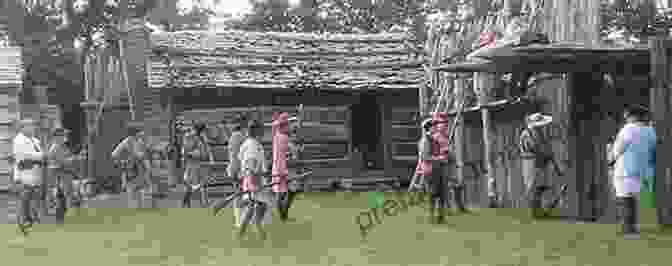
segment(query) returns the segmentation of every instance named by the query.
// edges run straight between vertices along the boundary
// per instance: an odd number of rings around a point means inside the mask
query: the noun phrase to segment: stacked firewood
[[[297,34],[291,33],[266,33],[232,31],[219,33],[193,32],[161,33],[152,35],[152,46],[154,51],[163,56],[153,56],[149,76],[150,86],[157,87],[169,86],[172,80],[174,86],[188,87],[195,86],[291,87],[306,77],[298,69],[308,68],[319,69],[315,79],[320,79],[323,86],[332,88],[389,85],[416,87],[422,82],[422,57],[417,54],[411,38],[404,34],[338,35]]]

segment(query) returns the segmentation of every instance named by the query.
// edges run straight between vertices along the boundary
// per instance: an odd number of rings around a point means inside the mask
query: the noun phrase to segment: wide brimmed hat
[[[205,123],[201,122],[198,122],[194,124],[193,127],[194,130],[199,132],[204,130],[208,127],[207,126]]]
[[[537,127],[544,126],[549,124],[553,121],[552,116],[541,114],[543,113],[535,113],[526,117],[526,124],[530,127]]]
[[[65,128],[59,127],[52,129],[52,135],[55,136],[66,136],[72,131],[70,130]]]
[[[627,107],[626,105],[625,111],[624,111],[626,115],[633,115],[643,117],[650,115],[650,111],[647,107],[640,105],[628,105]]]
[[[421,123],[421,127],[424,132],[431,130],[432,124],[433,126],[432,119],[433,118],[425,118]]]
[[[291,118],[289,114],[285,112],[280,112],[282,113],[276,113],[273,115],[273,119],[272,126],[276,126],[285,125],[289,124],[289,122],[298,120],[297,117],[293,116]]]
[[[38,125],[38,121],[34,119],[30,118],[25,118],[18,121],[17,122],[18,126],[23,127],[23,126],[34,125]]]
[[[255,119],[250,121],[249,122],[247,126],[248,129],[261,129],[265,126],[264,125],[261,121]]]

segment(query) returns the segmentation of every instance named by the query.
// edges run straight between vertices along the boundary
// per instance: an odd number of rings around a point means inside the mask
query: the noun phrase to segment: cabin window
[[[360,152],[362,160],[361,165],[366,169],[384,169],[384,149],[381,141],[382,121],[382,115],[380,101],[381,97],[373,93],[363,93],[358,97],[358,101],[350,107],[352,120],[351,123],[353,151],[356,150]]]

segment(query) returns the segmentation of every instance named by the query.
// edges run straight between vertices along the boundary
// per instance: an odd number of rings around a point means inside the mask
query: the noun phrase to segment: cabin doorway
[[[382,120],[382,114],[376,93],[361,93],[357,103],[351,106],[351,110],[352,124],[351,123],[353,151],[360,151],[362,161],[360,165],[364,170],[383,169],[384,165],[383,146],[381,142]]]

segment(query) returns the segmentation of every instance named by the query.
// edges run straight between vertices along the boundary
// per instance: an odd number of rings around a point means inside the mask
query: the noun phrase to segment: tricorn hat
[[[538,127],[543,126],[549,124],[553,121],[552,116],[541,114],[543,113],[534,113],[526,117],[526,124],[530,127]]]

